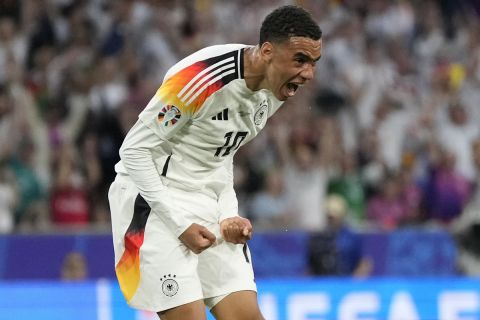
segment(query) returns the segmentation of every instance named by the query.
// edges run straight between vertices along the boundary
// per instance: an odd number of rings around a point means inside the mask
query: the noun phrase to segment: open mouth
[[[300,87],[304,84],[300,83],[292,82],[288,82],[286,86],[285,86],[287,89],[287,96],[289,97],[293,97],[297,91],[299,87]]]
[[[286,84],[287,92],[287,93],[289,97],[291,97],[295,94],[298,89],[300,85],[296,83],[290,82]]]

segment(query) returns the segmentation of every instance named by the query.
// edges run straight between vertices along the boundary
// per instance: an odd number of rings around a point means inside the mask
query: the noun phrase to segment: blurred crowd
[[[275,0],[198,0],[170,1],[148,0],[1,0],[0,5],[0,232],[45,232],[75,228],[109,231],[108,187],[115,175],[113,167],[119,159],[118,150],[126,133],[160,84],[167,69],[186,55],[208,45],[224,43],[257,44],[260,22],[269,11],[282,4],[298,4],[310,10],[323,30],[324,52],[318,65],[316,79],[282,107],[259,136],[236,154],[235,185],[242,214],[252,219],[257,229],[324,231],[330,232],[344,228],[391,231],[404,226],[445,228],[455,234],[469,251],[480,238],[480,27],[480,5],[474,0],[311,0],[297,1]]]

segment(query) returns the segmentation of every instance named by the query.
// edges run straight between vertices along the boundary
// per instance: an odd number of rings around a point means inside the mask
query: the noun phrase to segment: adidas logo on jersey
[[[216,115],[212,117],[212,120],[228,120],[228,108],[224,108],[226,109],[222,109],[224,110],[220,112]]]

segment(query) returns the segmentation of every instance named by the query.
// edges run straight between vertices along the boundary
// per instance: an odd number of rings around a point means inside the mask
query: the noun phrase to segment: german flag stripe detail
[[[133,218],[124,237],[124,242],[125,250],[115,269],[119,284],[122,291],[128,302],[132,299],[139,285],[141,275],[140,272],[140,249],[144,240],[144,231],[151,209],[147,203],[139,193],[135,201]]]

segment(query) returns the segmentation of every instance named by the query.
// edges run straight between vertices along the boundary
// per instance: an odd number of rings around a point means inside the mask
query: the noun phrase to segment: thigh
[[[198,300],[193,302],[160,312],[158,312],[158,316],[159,316],[161,320],[206,320],[205,306],[202,300]]]
[[[228,295],[215,305],[211,310],[211,312],[217,320],[264,320],[259,308],[257,300],[257,295],[255,291],[237,291],[239,292],[234,292]]]
[[[222,241],[219,244],[204,251],[199,256],[198,273],[202,284],[202,288],[206,304],[211,309],[218,300],[216,297],[224,296],[234,292],[247,290],[255,292],[256,288],[251,258],[248,246],[240,244],[234,244]]]

